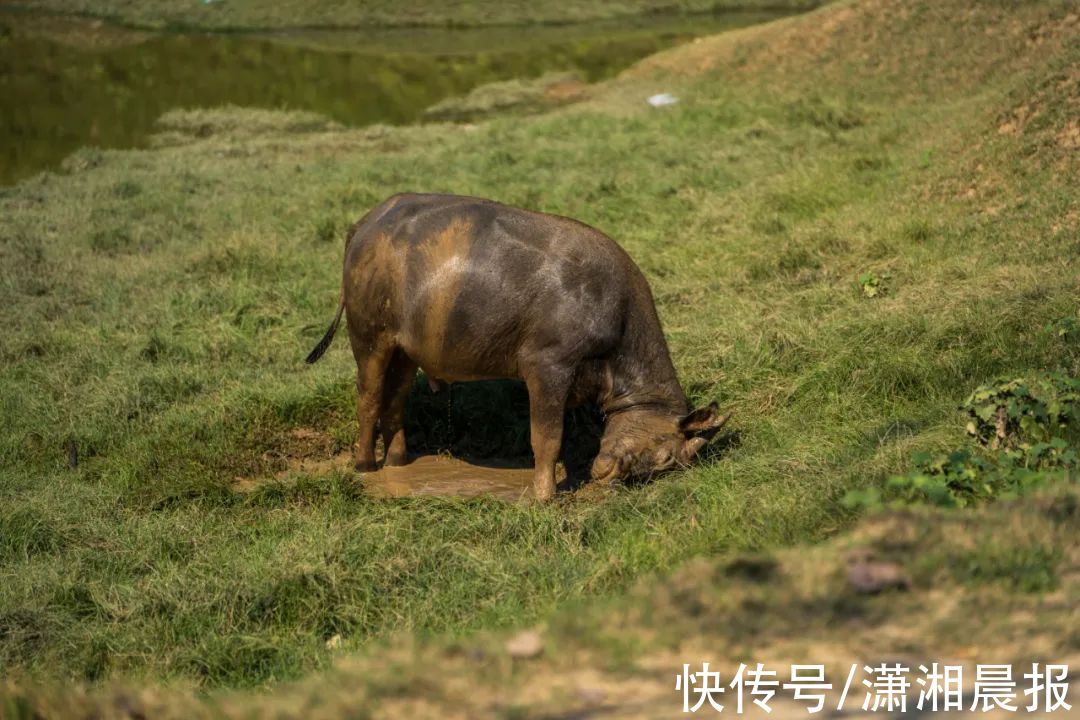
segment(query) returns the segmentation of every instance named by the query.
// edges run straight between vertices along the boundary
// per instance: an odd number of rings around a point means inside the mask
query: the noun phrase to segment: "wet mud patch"
[[[365,492],[375,497],[413,497],[417,496],[472,497],[486,495],[510,502],[531,500],[532,466],[508,461],[504,467],[491,463],[482,465],[443,455],[428,455],[414,458],[406,466],[386,467],[359,476]]]
[[[431,496],[436,497],[467,497],[490,496],[510,502],[525,501],[531,499],[532,466],[509,460],[481,464],[445,455],[426,455],[412,458],[406,466],[382,467],[375,471],[362,473],[353,471],[353,460],[350,452],[345,451],[326,457],[291,458],[286,468],[271,475],[236,477],[231,488],[238,493],[254,492],[262,485],[270,483],[287,483],[303,476],[321,476],[336,473],[351,473],[364,493],[373,497],[384,498]],[[561,465],[557,472],[560,483],[567,475]]]
[[[354,472],[352,439],[343,442],[341,433],[313,427],[292,427],[266,442],[255,463],[233,476],[232,491],[245,494],[270,484],[291,484],[301,478],[345,474],[353,478],[364,493],[376,497],[437,496],[450,497],[492,496],[512,502],[529,498],[534,463],[529,442],[528,395],[523,383],[515,381],[483,381],[440,385],[435,392],[422,372],[414,383],[406,410],[405,427],[411,462],[401,467],[380,467],[376,472]],[[595,493],[589,480],[590,465],[598,450],[604,420],[596,408],[574,408],[565,414],[563,448],[556,474],[560,493],[588,488],[590,497]],[[380,438],[376,445],[376,458],[384,457]]]
[[[304,476],[328,476],[335,473],[350,473],[364,493],[373,497],[386,498],[430,496],[435,497],[466,497],[489,496],[510,502],[531,500],[531,484],[533,473],[531,458],[491,459],[459,459],[446,454],[419,455],[411,458],[407,466],[381,467],[376,471],[360,473],[353,470],[353,452],[328,434],[313,428],[291,428],[278,452],[264,454],[265,465],[281,469],[265,473],[235,477],[231,487],[234,492],[244,494],[253,492],[267,484],[288,484]],[[561,462],[557,469],[557,478],[562,487],[566,487],[567,472]]]

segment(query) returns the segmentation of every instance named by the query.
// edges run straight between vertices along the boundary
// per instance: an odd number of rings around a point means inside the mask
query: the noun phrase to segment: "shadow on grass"
[[[529,402],[524,382],[508,380],[478,381],[444,385],[437,393],[432,391],[424,374],[420,373],[414,383],[407,406],[405,422],[407,444],[412,455],[449,454],[483,467],[504,468],[529,468],[534,464],[529,438]],[[588,482],[591,462],[597,453],[604,425],[602,415],[596,406],[584,406],[566,411],[561,459],[566,469],[567,479],[562,487],[573,490]]]
[[[374,492],[388,494],[470,495],[489,492],[511,496],[529,487],[534,460],[529,440],[530,431],[528,394],[524,382],[508,380],[483,381],[443,384],[433,391],[426,376],[421,373],[414,380],[406,406],[405,429],[410,459],[406,467],[398,469],[381,468],[362,482]],[[247,493],[258,487],[260,495],[275,494],[274,502],[284,502],[287,495],[296,495],[295,477],[282,486],[280,481],[294,474],[309,477],[352,477],[355,422],[344,401],[324,417],[284,420],[284,426],[258,437],[233,456],[244,457],[224,472],[231,484],[227,486],[202,474],[180,483],[156,484],[143,502],[155,511],[194,500],[226,504],[236,492]],[[598,453],[605,420],[597,405],[588,405],[566,410],[560,462],[565,473],[559,485],[560,492],[574,492],[591,483],[591,466]],[[727,433],[716,438],[701,454],[696,462],[711,462],[739,443],[738,433]],[[625,481],[634,486],[650,483],[662,475]],[[384,450],[377,446],[376,455],[381,458]],[[327,422],[337,427],[328,432]],[[458,462],[445,462],[448,457]]]
[[[529,438],[529,404],[524,382],[513,380],[476,381],[445,385],[437,392],[432,391],[424,374],[420,372],[414,382],[406,412],[406,435],[410,454],[415,456],[448,454],[482,467],[501,468],[532,468],[533,458]],[[561,490],[575,491],[589,482],[591,465],[598,452],[604,425],[603,413],[594,403],[567,410],[565,414],[563,444],[560,458],[568,476],[560,485]],[[701,451],[695,463],[712,463],[741,444],[741,432],[734,431],[720,434]],[[627,481],[631,486],[654,482],[659,476],[648,476]]]

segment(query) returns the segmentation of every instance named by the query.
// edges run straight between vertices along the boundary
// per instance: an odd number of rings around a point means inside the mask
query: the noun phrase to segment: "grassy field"
[[[660,54],[595,89],[585,103],[531,118],[494,119],[473,125],[345,129],[309,115],[231,109],[171,113],[152,149],[121,152],[84,149],[51,172],[0,191],[0,667],[9,679],[9,708],[92,702],[76,694],[58,699],[17,689],[56,680],[172,683],[204,689],[262,687],[328,667],[338,654],[360,651],[358,673],[375,665],[385,668],[357,691],[399,697],[428,661],[459,654],[473,631],[622,616],[624,625],[571,629],[601,660],[673,645],[643,619],[656,594],[679,585],[670,573],[699,555],[713,577],[737,554],[816,543],[848,530],[854,515],[840,501],[848,490],[878,485],[909,468],[912,450],[945,450],[967,443],[957,406],[974,387],[999,375],[1059,368],[1080,375],[1080,349],[1073,334],[1080,294],[1080,18],[1069,3],[859,0]],[[337,301],[341,244],[346,225],[393,191],[458,191],[580,218],[603,229],[627,247],[651,281],[680,377],[693,401],[716,399],[735,409],[734,430],[710,462],[641,487],[587,488],[541,508],[465,499],[374,500],[347,473],[301,474],[237,490],[236,477],[273,476],[311,429],[347,446],[353,434],[351,358],[344,342],[319,365],[301,365]],[[913,525],[929,538],[932,527],[955,521],[985,539],[1004,523],[1001,553],[960,564],[949,545],[912,543],[917,591],[940,601],[940,588],[985,598],[987,614],[1033,610],[1055,651],[1074,652],[1076,609],[1052,595],[1076,583],[1075,493],[1027,499],[1014,512],[1033,518],[1023,543],[1005,508],[976,515],[984,524],[928,514]],[[410,438],[427,449],[452,448],[461,454],[523,454],[520,387],[486,386],[456,393],[450,416],[443,399],[417,386],[410,415]],[[738,617],[720,582],[699,581],[706,624]],[[501,661],[454,667],[497,685],[522,672]],[[795,586],[781,584],[758,600],[763,617],[782,618]],[[982,593],[1032,567],[1037,580],[1013,596]],[[652,110],[643,98],[659,90],[678,94],[677,106]],[[304,689],[283,691],[293,713],[311,701]],[[810,563],[845,544],[791,552]]]
[[[975,663],[1013,664],[1017,678],[1035,662],[1080,663],[1080,636],[1074,599],[1080,590],[1080,549],[1074,528],[1080,516],[1080,495],[1073,486],[965,513],[919,510],[880,514],[839,538],[816,547],[690,561],[678,570],[637,584],[625,597],[601,602],[572,601],[526,633],[539,640],[537,657],[514,657],[508,648],[521,637],[510,633],[480,633],[465,639],[439,638],[418,642],[405,637],[337,657],[333,669],[268,692],[222,691],[200,696],[189,689],[116,683],[84,693],[53,684],[0,684],[0,713],[6,705],[11,718],[306,718],[425,718],[466,717],[532,720],[556,718],[671,718],[681,711],[682,694],[674,691],[674,677],[686,662],[698,670],[704,660],[730,679],[739,662],[763,662],[785,682],[790,663],[825,663],[827,680],[834,684],[825,713],[836,707],[844,676],[853,663],[905,662],[914,670],[921,663],[944,661],[963,667],[964,709],[971,708]],[[909,589],[872,595],[856,593],[845,577],[860,560],[901,566]],[[759,711],[747,700],[746,717],[804,717],[807,707],[783,691],[770,701],[771,715]],[[856,685],[844,707],[857,716],[863,698],[862,685]],[[1067,697],[1074,707],[1080,681],[1072,674]],[[723,699],[726,714],[735,714],[732,690]],[[1022,711],[1030,701],[1022,696],[1016,704]],[[915,715],[915,697],[906,706]]]
[[[151,0],[135,3],[122,0],[17,0],[8,5],[13,8],[97,17],[143,28],[198,28],[214,30],[286,29],[300,27],[345,28],[378,27],[449,27],[464,28],[521,25],[557,25],[659,15],[694,14],[741,10],[809,9],[820,5],[823,0],[605,0],[598,2],[578,0],[538,3],[521,0],[467,0],[463,2],[439,3],[428,0],[332,0],[279,2],[268,0],[215,0],[211,2],[193,2],[174,0]]]

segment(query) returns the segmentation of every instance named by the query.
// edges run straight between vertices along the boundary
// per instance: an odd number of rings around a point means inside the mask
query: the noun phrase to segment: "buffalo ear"
[[[716,433],[726,422],[730,416],[730,412],[721,415],[717,403],[713,402],[706,407],[696,409],[680,419],[679,428],[686,436],[690,437],[698,435],[710,436]]]

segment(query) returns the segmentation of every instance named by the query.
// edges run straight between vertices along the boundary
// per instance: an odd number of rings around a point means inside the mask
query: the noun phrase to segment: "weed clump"
[[[1059,373],[1041,373],[1031,376],[997,381],[977,388],[960,407],[970,419],[966,429],[977,445],[977,449],[963,448],[940,454],[921,452],[912,455],[913,471],[888,478],[884,495],[875,488],[850,490],[843,501],[850,507],[880,507],[886,497],[893,504],[929,504],[949,507],[962,506],[1014,495],[1049,482],[1075,481],[1080,460],[1075,441],[1080,423],[1080,379]]]
[[[1080,378],[1070,377],[1060,373],[1043,373],[1031,377],[1000,380],[977,388],[961,406],[969,417],[967,432],[981,445],[996,448],[1015,449],[1022,446],[1024,440],[1042,444],[1049,443],[1080,425]]]
[[[887,292],[892,277],[891,273],[885,272],[880,274],[872,271],[864,273],[859,276],[859,284],[863,295],[868,298],[872,298],[879,297]]]

